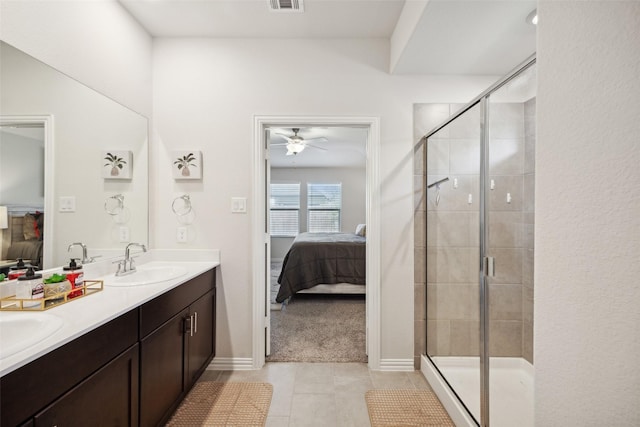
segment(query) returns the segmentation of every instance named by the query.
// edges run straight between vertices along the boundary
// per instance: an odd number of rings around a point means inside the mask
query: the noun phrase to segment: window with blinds
[[[340,222],[341,218],[341,184],[321,184],[307,183],[307,223],[309,232],[340,232],[341,228]]]
[[[300,189],[300,183],[277,184],[273,183],[270,186],[270,235],[278,237],[295,237],[299,232]]]

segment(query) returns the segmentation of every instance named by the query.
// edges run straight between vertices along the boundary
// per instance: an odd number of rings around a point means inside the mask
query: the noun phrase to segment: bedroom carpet
[[[372,427],[410,426],[456,427],[433,391],[424,389],[420,390],[384,389],[386,390],[370,390],[366,392],[365,397]]]
[[[298,294],[280,311],[271,311],[271,354],[266,360],[270,362],[366,362],[365,311],[365,298],[361,295],[330,295]]]
[[[196,383],[174,414],[166,426],[171,427],[216,426],[265,426],[273,391],[273,386],[268,383],[221,382],[204,381]]]

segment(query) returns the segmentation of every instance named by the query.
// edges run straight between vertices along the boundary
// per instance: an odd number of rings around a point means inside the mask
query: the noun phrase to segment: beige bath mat
[[[273,388],[271,384],[265,383],[226,382],[214,382],[204,381],[196,384],[186,397],[174,414],[167,426],[176,427],[215,426],[264,426],[266,421],[272,396]]]
[[[386,389],[382,390],[367,390],[365,397],[372,427],[411,426],[430,426],[455,427],[436,395],[430,390],[415,390]]]

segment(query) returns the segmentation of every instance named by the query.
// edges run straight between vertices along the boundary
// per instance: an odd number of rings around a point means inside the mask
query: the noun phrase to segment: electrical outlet
[[[118,234],[119,238],[119,242],[129,242],[130,238],[130,234],[129,227],[125,226],[120,226],[118,231],[120,232]]]
[[[76,210],[76,200],[75,196],[63,196],[59,198],[59,211],[62,212],[75,212]]]
[[[186,243],[188,239],[188,236],[187,227],[177,227],[177,234],[176,239],[177,237],[177,242],[182,243]]]

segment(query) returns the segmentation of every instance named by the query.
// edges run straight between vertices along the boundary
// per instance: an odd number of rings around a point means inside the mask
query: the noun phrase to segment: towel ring
[[[175,214],[179,216],[184,216],[188,214],[192,211],[192,205],[190,200],[190,196],[187,194],[178,197],[173,200],[172,205],[172,209]]]
[[[105,211],[110,215],[115,216],[121,214],[124,208],[124,196],[121,194],[117,194],[106,199],[104,206]]]

